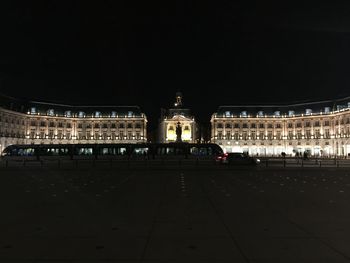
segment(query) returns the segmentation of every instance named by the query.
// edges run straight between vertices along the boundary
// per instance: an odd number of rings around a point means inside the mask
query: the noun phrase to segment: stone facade
[[[158,136],[158,140],[160,143],[175,142],[177,137],[176,134],[176,128],[179,124],[181,128],[181,142],[187,142],[192,143],[196,142],[198,136],[197,135],[198,131],[197,124],[189,109],[183,108],[182,98],[182,94],[178,92],[176,95],[176,101],[174,104],[174,108],[162,111],[159,126]]]
[[[218,112],[213,114],[211,120],[211,141],[218,144],[227,152],[233,152],[240,151],[247,152],[252,155],[265,156],[280,156],[283,151],[290,156],[294,156],[306,152],[310,155],[315,156],[346,156],[350,155],[350,102],[350,98],[346,98],[341,100],[277,106],[225,106],[219,107]]]
[[[95,107],[83,106],[82,107],[76,106],[42,103],[38,102],[22,102],[9,98],[5,98],[0,105],[0,152],[9,145],[14,144],[40,144],[93,143],[138,143],[147,141],[147,119],[144,113],[141,113],[139,107],[135,106],[120,107],[108,106]]]

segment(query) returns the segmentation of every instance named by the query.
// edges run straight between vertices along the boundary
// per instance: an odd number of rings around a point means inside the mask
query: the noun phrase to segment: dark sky
[[[173,103],[175,91],[183,91],[185,104],[192,109],[201,121],[207,121],[219,105],[238,104],[273,103],[304,100],[326,99],[349,95],[350,75],[350,4],[320,4],[299,4],[295,2],[247,1],[164,1],[157,3],[146,1],[45,1],[1,1],[0,8],[1,37],[0,42],[0,92],[13,96],[74,104],[140,105],[152,124],[157,121],[161,107],[168,107]]]

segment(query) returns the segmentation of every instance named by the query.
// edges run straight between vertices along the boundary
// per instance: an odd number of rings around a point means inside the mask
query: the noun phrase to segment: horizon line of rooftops
[[[1,103],[0,106],[6,109],[28,114],[31,115],[38,115],[58,117],[79,118],[137,118],[141,117],[146,118],[146,114],[142,113],[140,107],[135,105],[131,106],[109,106],[105,105],[97,106],[79,106],[45,102],[20,100],[0,93],[0,102],[6,101],[7,107]],[[350,96],[341,99],[316,101],[299,103],[275,105],[241,105],[219,106],[217,112],[213,113],[211,117],[218,118],[253,118],[276,117],[291,117],[332,114],[348,110],[350,110]],[[169,108],[167,114],[173,115],[176,113],[181,113],[185,115],[189,115],[189,109],[181,108]],[[14,105],[12,101],[20,102],[20,109]],[[39,106],[49,106],[43,109]],[[103,109],[110,109],[110,111],[102,110]],[[77,108],[77,111],[72,110]]]
[[[227,110],[223,112],[218,113],[214,113],[212,116],[215,118],[272,118],[270,117],[277,118],[287,118],[308,116],[327,115],[328,115],[345,111],[350,110],[350,102],[347,106],[341,107],[341,105],[337,105],[337,109],[333,110],[332,111],[330,107],[324,107],[324,110],[317,111],[315,112],[311,109],[305,109],[305,112],[297,112],[297,113],[293,110],[289,110],[285,113],[281,113],[281,111],[277,111],[271,112],[267,114],[263,111],[259,111],[254,115],[250,114],[246,111],[242,111],[238,114],[234,114],[233,112]]]

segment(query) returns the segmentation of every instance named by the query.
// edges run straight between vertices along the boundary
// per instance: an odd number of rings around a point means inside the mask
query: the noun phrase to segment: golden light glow
[[[175,130],[171,127],[167,130],[167,134],[166,139],[169,141],[175,141],[176,139],[176,135]]]
[[[183,130],[181,138],[183,141],[190,141],[191,139],[191,131],[189,129],[185,130],[187,129]]]

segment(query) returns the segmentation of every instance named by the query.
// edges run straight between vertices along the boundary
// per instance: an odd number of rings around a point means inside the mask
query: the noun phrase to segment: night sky
[[[139,105],[146,114],[152,126],[157,122],[161,107],[168,107],[172,105],[176,91],[183,91],[185,105],[191,108],[200,121],[207,122],[219,105],[277,103],[336,98],[350,94],[350,4],[292,4],[287,2],[251,1],[165,1],[153,4],[149,1],[0,1],[1,36],[0,41],[0,92],[17,97],[71,104]]]

